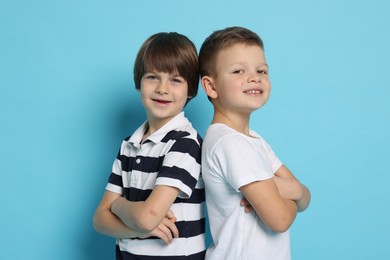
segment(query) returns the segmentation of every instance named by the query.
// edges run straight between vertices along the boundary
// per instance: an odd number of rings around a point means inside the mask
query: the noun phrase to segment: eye
[[[181,84],[185,82],[184,78],[180,77],[175,77],[171,79],[172,82],[176,84]]]
[[[244,70],[242,69],[236,69],[235,71],[234,69],[232,73],[235,74],[243,74],[244,72]]]
[[[268,71],[266,70],[258,70],[258,73],[261,74],[267,75],[268,73]]]
[[[148,73],[144,75],[144,78],[150,80],[156,80],[157,78],[157,76],[156,75],[151,73]]]

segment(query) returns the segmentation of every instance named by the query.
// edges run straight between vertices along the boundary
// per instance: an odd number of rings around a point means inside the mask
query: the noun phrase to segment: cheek
[[[140,92],[142,96],[150,96],[151,93],[154,92],[155,88],[153,84],[141,84],[141,86],[139,92]]]
[[[187,100],[188,96],[188,92],[183,92],[178,95],[175,96],[179,99],[179,100],[185,104],[185,103]]]
[[[141,102],[144,107],[146,106],[147,102],[147,100],[144,95],[143,96],[141,92]]]
[[[149,98],[148,99],[149,95],[148,92],[144,89],[146,88],[142,88],[142,86],[140,92],[139,90],[141,102],[144,104],[146,104],[146,103]]]
[[[225,84],[231,88],[240,88],[246,85],[246,82],[245,81],[238,78],[237,79],[233,79],[225,82]]]
[[[182,87],[184,88],[175,88],[173,89],[174,93],[174,95],[176,98],[177,99],[182,100],[180,99],[184,99],[186,100],[188,96],[188,87],[186,88]]]
[[[261,82],[262,81],[270,85],[270,78],[267,76],[263,76],[265,77],[261,78]]]

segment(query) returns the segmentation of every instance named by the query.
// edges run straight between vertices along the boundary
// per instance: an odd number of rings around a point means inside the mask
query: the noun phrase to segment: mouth
[[[261,89],[251,89],[244,91],[245,94],[256,95],[260,95],[264,93],[265,92]]]
[[[152,99],[152,101],[162,105],[165,105],[171,103],[171,101],[159,99]]]

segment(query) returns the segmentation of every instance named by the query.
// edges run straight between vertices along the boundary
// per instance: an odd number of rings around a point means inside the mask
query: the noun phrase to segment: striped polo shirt
[[[127,138],[122,142],[121,147],[113,166],[106,190],[120,194],[130,201],[145,201],[152,191],[155,185],[162,185],[175,187],[179,189],[179,194],[171,208],[177,220],[176,225],[179,231],[179,238],[174,238],[172,244],[166,245],[160,238],[152,237],[144,239],[117,239],[117,259],[204,259],[205,249],[205,200],[204,185],[201,173],[201,144],[202,140],[182,111],[157,131],[151,135],[141,144],[142,137],[147,128],[147,122],[141,125],[132,136]]]

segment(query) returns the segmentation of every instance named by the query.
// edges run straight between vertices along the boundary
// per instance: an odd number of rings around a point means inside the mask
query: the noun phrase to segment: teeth
[[[259,90],[247,90],[249,91],[245,91],[245,93],[252,94],[259,94],[263,92]]]

